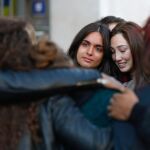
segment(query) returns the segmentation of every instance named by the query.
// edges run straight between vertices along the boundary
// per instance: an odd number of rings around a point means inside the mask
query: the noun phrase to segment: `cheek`
[[[112,60],[115,61],[115,54],[112,54]]]
[[[77,55],[83,55],[81,54],[85,53],[85,48],[84,48],[81,46],[80,45],[77,51]]]
[[[129,58],[128,56],[128,63],[131,70],[133,67],[133,59],[131,55]]]
[[[128,61],[132,61],[132,55],[130,51],[129,51],[124,54],[124,58]]]
[[[78,51],[76,57],[78,63],[80,60],[81,54],[80,56],[80,51]]]
[[[95,58],[95,59],[99,65],[101,63],[103,59],[104,53],[100,53],[96,55]]]
[[[82,57],[84,53],[84,49],[80,47],[79,46],[76,56],[77,61],[80,65],[81,57]]]

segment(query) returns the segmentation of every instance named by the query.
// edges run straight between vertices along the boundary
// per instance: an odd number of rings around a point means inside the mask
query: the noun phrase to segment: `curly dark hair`
[[[61,52],[55,43],[44,40],[39,41],[37,44],[33,44],[32,40],[27,29],[26,29],[29,23],[20,19],[0,18],[0,69],[9,69],[19,71],[27,71],[36,68],[42,69],[48,67],[55,66],[57,61],[61,60],[60,65],[69,67],[73,65],[69,58],[64,57],[59,53]],[[25,103],[9,105],[0,104],[0,145],[1,149],[6,150],[15,150],[23,133],[30,131],[33,139],[36,142],[41,142],[39,127],[39,123],[37,117],[37,112],[39,103]],[[57,59],[59,57],[62,59]]]

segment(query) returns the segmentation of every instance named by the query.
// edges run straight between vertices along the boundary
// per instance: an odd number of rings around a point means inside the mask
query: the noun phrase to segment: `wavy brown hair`
[[[59,66],[72,67],[73,65],[72,61],[65,55],[62,55],[63,52],[59,49],[55,43],[43,40],[39,41],[36,45],[36,42],[33,42],[29,30],[27,30],[27,26],[28,28],[30,24],[22,20],[6,18],[0,18],[0,69],[2,70],[9,69],[19,71],[26,71],[31,70],[35,68],[43,69],[49,67],[59,67]],[[0,104],[0,148],[4,150],[14,150],[18,147],[19,140],[23,134],[23,133],[27,132],[31,132],[32,137],[35,142],[41,142],[41,139],[39,135],[39,125],[37,117],[37,112],[39,103],[27,103],[18,104],[8,105]]]
[[[131,72],[133,72],[133,76],[135,79],[136,83],[136,87],[140,87],[143,83],[145,74],[144,76],[144,74],[142,64],[142,58],[144,51],[144,47],[143,32],[142,28],[137,24],[133,22],[126,22],[128,21],[117,24],[115,28],[112,30],[111,34],[111,38],[115,35],[119,33],[121,33],[124,38],[125,38],[129,45],[131,52],[133,60],[133,67]]]

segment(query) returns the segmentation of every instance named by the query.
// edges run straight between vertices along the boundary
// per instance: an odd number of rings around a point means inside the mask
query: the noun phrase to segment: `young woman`
[[[135,91],[122,87],[123,88],[124,88],[121,93],[113,95],[109,108],[109,115],[114,118],[117,119],[121,120],[126,121],[126,120],[133,125],[134,128],[136,128],[137,135],[141,138],[145,145],[148,150],[150,147],[150,129],[149,131],[150,121],[149,117],[150,115],[150,100],[149,102],[150,96],[150,70],[150,17],[149,17],[143,29],[144,35],[144,41],[145,47],[144,52],[142,56],[142,66],[146,76],[144,77],[147,77],[145,81],[146,81],[144,87],[141,87]],[[122,88],[116,84],[116,80],[110,80],[110,78],[107,78],[107,85],[105,84],[106,87],[110,88],[114,87],[117,88],[116,85],[118,86],[118,90]]]
[[[90,23],[81,29],[75,37],[68,51],[68,55],[72,58],[76,65],[82,67],[87,68],[91,68],[98,69],[99,71],[107,73],[112,75],[113,69],[112,70],[113,62],[111,61],[111,57],[109,51],[109,30],[106,26],[99,23]]]
[[[123,22],[125,23],[120,23],[112,30],[111,35],[111,48],[112,58],[116,65],[123,74],[126,74],[130,76],[131,80],[125,83],[124,84],[124,85],[133,89],[134,87],[135,89],[135,81],[137,82],[137,86],[139,86],[142,84],[144,76],[141,65],[141,58],[142,54],[144,51],[144,43],[143,39],[142,28],[135,23],[133,22]],[[136,77],[135,75],[136,73]]]

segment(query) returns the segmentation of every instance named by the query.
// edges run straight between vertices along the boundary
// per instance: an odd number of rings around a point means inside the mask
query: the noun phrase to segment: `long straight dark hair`
[[[110,33],[108,28],[104,24],[98,23],[91,23],[87,25],[80,30],[77,34],[72,42],[68,51],[68,55],[72,58],[75,63],[75,64],[79,66],[78,62],[77,61],[77,52],[81,43],[82,43],[83,39],[91,33],[94,32],[99,32],[102,37],[103,41],[104,51],[104,56],[102,61],[98,67],[94,69],[97,69],[102,72],[104,72],[108,74],[112,75],[112,66],[113,62],[111,60],[111,56],[109,52],[109,48],[110,42],[109,38]]]

